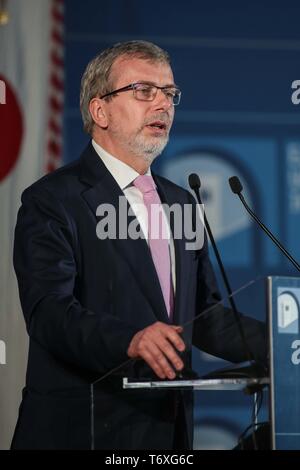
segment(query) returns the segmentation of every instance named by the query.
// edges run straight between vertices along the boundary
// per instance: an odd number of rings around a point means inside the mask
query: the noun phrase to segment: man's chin
[[[152,154],[156,154],[156,156],[160,155],[162,153],[166,146],[168,142],[168,137],[167,137],[163,139],[161,138],[155,138],[150,140],[152,140],[151,144],[150,141],[144,148],[146,153]]]
[[[149,166],[161,153],[161,152],[159,153],[144,153],[142,156],[144,160],[148,163],[149,163]]]
[[[157,146],[153,147],[152,148],[145,151],[144,154],[148,161],[151,160],[153,161],[155,159],[161,154],[166,146],[166,144],[165,144],[161,146]]]
[[[164,138],[157,138],[157,137],[149,139],[137,139],[131,147],[134,152],[137,156],[143,157],[146,161],[150,163],[162,153],[168,142],[168,136]]]

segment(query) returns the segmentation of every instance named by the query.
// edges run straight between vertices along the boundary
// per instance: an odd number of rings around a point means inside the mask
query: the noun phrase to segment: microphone
[[[204,209],[203,214],[204,224],[213,248],[217,260],[228,295],[229,302],[237,325],[246,355],[249,362],[248,367],[249,368],[243,367],[244,376],[258,376],[265,375],[262,369],[255,360],[247,342],[243,326],[232,293],[228,278],[215,241],[208,221]],[[194,173],[189,175],[188,179],[190,187],[195,193],[198,203],[202,205],[200,190],[201,185],[199,176]],[[213,372],[213,373],[205,376],[205,378],[214,377],[228,377],[232,375],[234,376],[234,370],[236,366]]]
[[[279,241],[272,233],[260,220],[247,204],[242,193],[243,187],[238,177],[234,176],[229,179],[229,184],[231,189],[234,194],[237,194],[242,203],[247,211],[260,227],[268,236],[289,260],[300,273],[300,266],[298,263],[284,247]]]

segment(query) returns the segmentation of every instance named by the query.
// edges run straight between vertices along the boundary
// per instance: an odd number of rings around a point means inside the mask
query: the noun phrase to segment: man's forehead
[[[125,82],[131,83],[139,80],[143,81],[158,82],[165,82],[162,84],[172,84],[174,81],[172,70],[170,66],[167,62],[157,61],[135,57],[122,56],[117,58],[111,69],[111,77],[114,83],[121,83]]]

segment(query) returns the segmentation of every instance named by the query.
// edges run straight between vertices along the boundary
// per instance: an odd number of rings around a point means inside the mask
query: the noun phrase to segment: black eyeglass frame
[[[156,92],[153,98],[153,100],[140,100],[137,98],[140,101],[152,101],[155,99],[157,92],[158,88],[164,92],[164,90],[172,89],[176,89],[178,92],[178,103],[175,104],[173,101],[172,105],[176,106],[180,103],[181,95],[181,91],[177,85],[172,86],[169,85],[161,87],[152,83],[144,82],[136,82],[131,84],[130,84],[121,88],[114,90],[101,96],[100,95],[100,99],[103,99],[107,97],[112,96],[120,92],[123,92],[131,90],[134,92],[136,90],[135,87],[137,85],[147,85],[156,88]]]

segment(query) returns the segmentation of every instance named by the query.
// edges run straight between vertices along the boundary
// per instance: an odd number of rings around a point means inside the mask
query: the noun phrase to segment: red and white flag
[[[0,448],[8,448],[16,421],[21,389],[24,385],[27,350],[27,340],[19,302],[17,286],[12,264],[12,256],[14,229],[22,191],[45,173],[60,166],[62,155],[63,70],[63,0],[8,0],[0,2],[0,6],[6,11],[0,11],[0,346],[0,417],[1,423]]]

